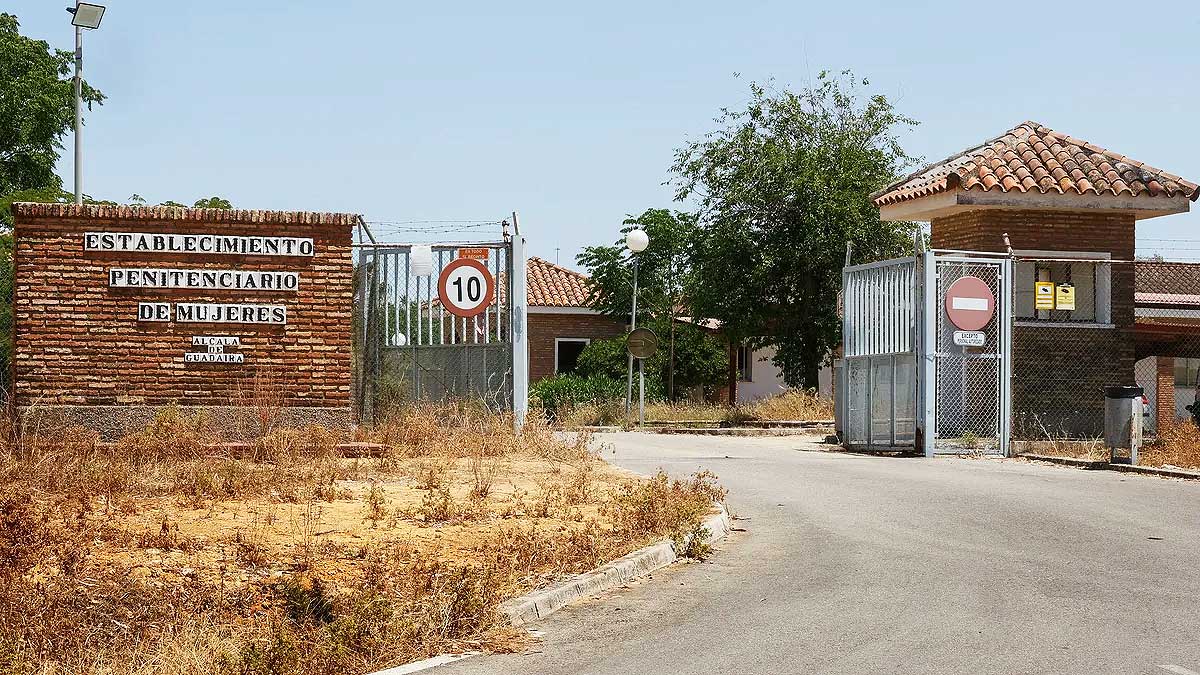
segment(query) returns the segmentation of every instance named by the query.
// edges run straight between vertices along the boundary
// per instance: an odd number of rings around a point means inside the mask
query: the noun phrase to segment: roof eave
[[[1192,195],[1180,193],[1173,196],[1120,196],[1108,194],[1066,194],[1034,192],[965,190],[960,189],[883,205],[880,209],[881,219],[888,221],[919,221],[928,222],[933,219],[967,211],[994,208],[1081,211],[1101,210],[1132,213],[1137,220],[1190,211]]]

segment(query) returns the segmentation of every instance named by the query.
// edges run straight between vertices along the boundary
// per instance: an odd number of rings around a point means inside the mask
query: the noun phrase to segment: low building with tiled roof
[[[588,307],[588,300],[590,296],[590,279],[585,275],[537,257],[530,257],[527,263],[527,297],[529,306],[546,307],[574,307],[579,308]]]
[[[1135,364],[1144,359],[1157,359],[1159,371],[1170,373],[1172,358],[1200,356],[1185,348],[1181,330],[1194,334],[1196,323],[1181,323],[1181,317],[1195,316],[1194,304],[1200,297],[1195,267],[1135,263],[1135,233],[1139,220],[1188,211],[1200,195],[1200,185],[1125,155],[1032,122],[1023,122],[1002,134],[915,171],[871,195],[884,221],[928,221],[932,248],[960,252],[1011,253],[1016,257],[1012,277],[1012,379],[1012,418],[1041,419],[1050,411],[1072,411],[1053,425],[1057,433],[1094,436],[1103,432],[1104,386],[1137,382]],[[1068,309],[1047,310],[1034,300],[1038,289],[1069,288],[1074,300]],[[1156,401],[1162,415],[1175,415],[1174,403],[1166,394]]]
[[[887,219],[927,220],[965,207],[1100,208],[1129,211],[1138,218],[1188,211],[1187,203],[1200,197],[1200,186],[1170,173],[1093,144],[1053,130],[1029,120],[996,137],[920,169],[871,196]]]
[[[530,257],[526,263],[530,380],[536,380],[556,374],[574,371],[580,353],[593,340],[612,338],[624,334],[627,328],[625,320],[607,316],[587,305],[590,294],[590,277],[537,257]]]
[[[592,290],[589,276],[536,257],[532,257],[526,262],[530,364],[530,379],[534,380],[573,370],[582,351],[592,340],[616,337],[624,334],[628,327],[625,320],[604,315],[588,305]],[[755,349],[744,347],[736,351],[739,382],[737,392],[738,402],[746,402],[780,393],[786,390],[782,374],[772,362],[774,348]],[[720,323],[710,319],[681,318],[679,319],[713,331],[719,330]],[[831,388],[831,371],[827,368],[822,371],[822,392],[828,394]]]

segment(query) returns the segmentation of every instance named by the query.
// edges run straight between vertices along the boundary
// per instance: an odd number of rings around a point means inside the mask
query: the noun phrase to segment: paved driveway
[[[731,492],[730,504],[746,531],[734,534],[708,563],[677,566],[604,598],[565,609],[537,626],[545,638],[530,654],[475,657],[431,671],[435,673],[593,673],[638,675],[648,673],[1099,673],[1200,674],[1200,483],[997,460],[886,458],[812,452],[820,446],[808,438],[735,438],[613,434],[600,436],[607,460],[646,474],[660,467],[680,476],[704,467],[715,471]]]

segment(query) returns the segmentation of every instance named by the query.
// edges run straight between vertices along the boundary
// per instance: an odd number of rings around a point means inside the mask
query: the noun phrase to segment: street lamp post
[[[649,238],[645,231],[640,229],[633,229],[628,232],[625,239],[627,248],[632,252],[633,272],[633,293],[630,331],[637,328],[636,321],[638,290],[638,254],[649,246]],[[625,404],[625,419],[628,419],[632,404],[633,370],[634,357],[630,352],[628,359],[627,394]],[[638,359],[640,388],[639,409],[639,422],[644,425],[644,365],[642,359]]]
[[[74,56],[75,72],[73,84],[74,90],[75,122],[74,145],[74,204],[82,204],[82,92],[82,76],[83,58],[82,53],[83,29],[97,29],[105,11],[105,6],[88,3],[78,2],[75,7],[68,7],[67,11],[72,14],[72,24],[75,28],[75,52]]]

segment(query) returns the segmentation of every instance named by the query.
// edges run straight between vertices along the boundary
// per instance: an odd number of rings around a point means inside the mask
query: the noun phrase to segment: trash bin
[[[1143,400],[1144,391],[1142,387],[1134,386],[1109,386],[1104,388],[1105,400],[1105,440],[1110,452],[1110,461],[1114,463],[1137,464],[1137,454],[1142,438]]]

